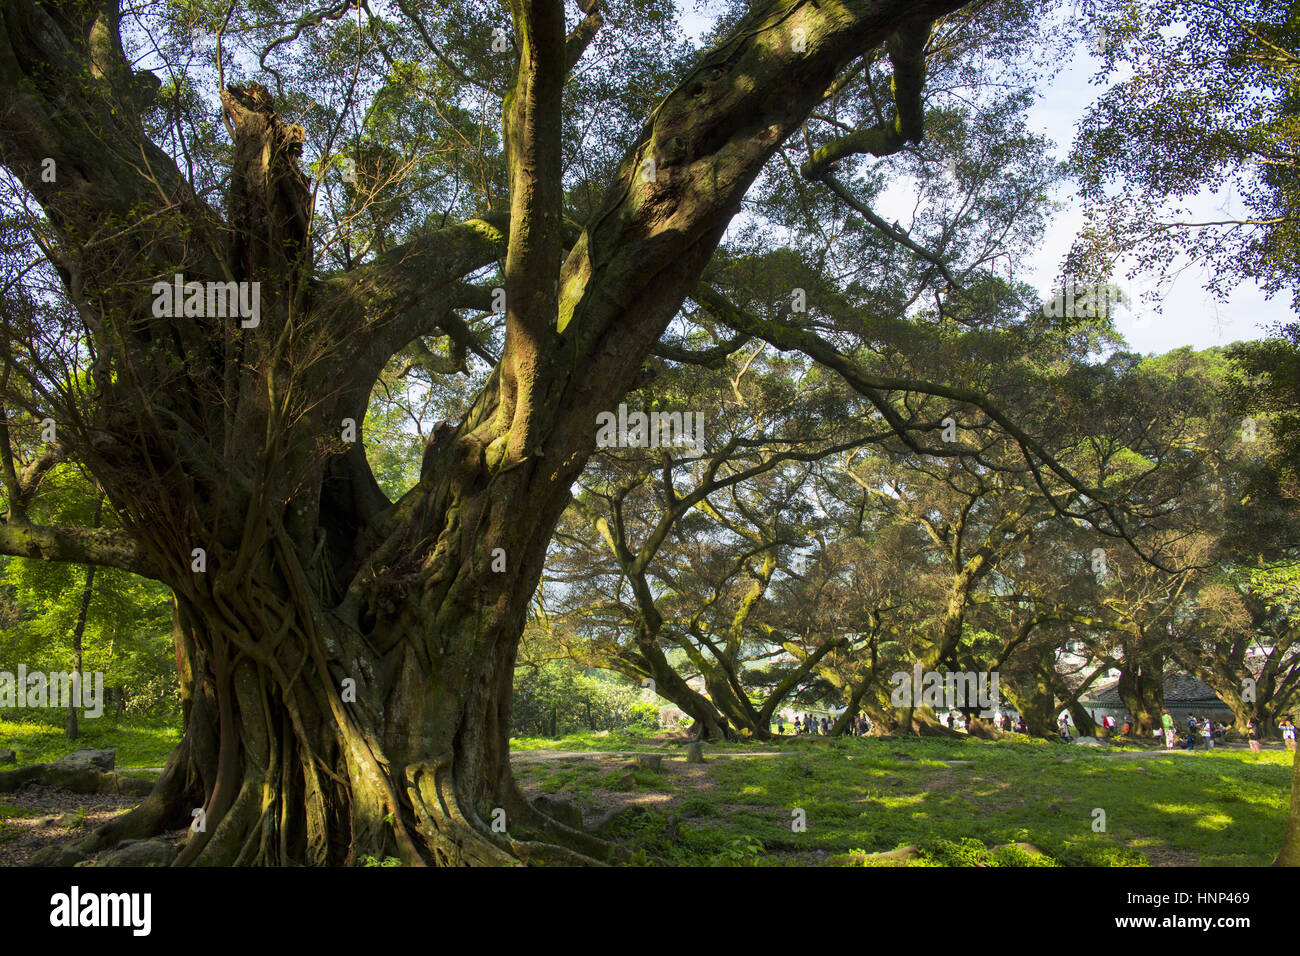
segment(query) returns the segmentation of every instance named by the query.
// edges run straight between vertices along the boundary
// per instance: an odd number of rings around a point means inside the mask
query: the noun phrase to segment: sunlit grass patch
[[[1228,752],[1188,756],[1123,756],[1044,742],[858,739],[837,742],[807,739],[792,747],[788,741],[725,750],[706,744],[706,762],[685,773],[654,775],[644,784],[635,778],[634,790],[666,795],[670,803],[647,811],[678,819],[681,833],[659,849],[672,861],[706,865],[712,859],[748,859],[748,837],[763,843],[759,865],[817,864],[855,849],[867,854],[886,852],[907,844],[947,847],[909,865],[1005,865],[1126,866],[1196,862],[1212,865],[1262,865],[1270,862],[1280,839],[1289,795],[1290,768],[1283,755]],[[595,780],[575,767],[564,782],[570,794],[588,793]],[[658,742],[670,766],[681,766],[681,747]],[[543,778],[549,791],[560,768],[552,764]],[[1105,812],[1105,830],[1092,830],[1098,809]],[[792,828],[795,810],[802,811],[806,829]],[[1017,848],[1013,844],[1033,845],[1043,856]]]
[[[79,735],[76,741],[68,741],[61,718],[56,715],[48,715],[46,720],[17,720],[0,718],[0,745],[16,750],[18,766],[53,761],[77,749],[98,749],[117,748],[116,764],[119,769],[163,766],[180,738],[180,727],[169,721],[124,720],[119,723],[112,718],[84,719],[79,723]]]

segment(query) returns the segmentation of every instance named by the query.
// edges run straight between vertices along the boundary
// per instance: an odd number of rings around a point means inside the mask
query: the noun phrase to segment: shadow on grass
[[[650,855],[675,864],[770,864],[823,862],[836,854],[885,852],[910,843],[921,848],[920,864],[959,865],[1267,865],[1275,854],[1286,820],[1291,755],[1278,752],[1256,757],[1245,751],[1116,760],[1114,754],[1043,742],[868,739],[754,745],[776,756],[731,756],[706,762],[704,774],[690,778],[672,771],[657,788],[672,796],[668,804],[638,807],[616,835]],[[591,808],[594,776],[571,764],[562,774],[545,776],[543,788]],[[991,854],[990,847],[1029,843],[1043,851],[1042,857],[1012,849]]]

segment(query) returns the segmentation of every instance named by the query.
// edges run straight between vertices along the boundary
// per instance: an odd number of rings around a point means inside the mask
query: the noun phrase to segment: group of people
[[[1101,725],[1108,733],[1108,735],[1114,735],[1120,727],[1119,722],[1112,716],[1108,715],[1104,715],[1101,721]],[[1133,724],[1131,716],[1126,714],[1120,732],[1123,735],[1127,735],[1132,729]],[[1095,722],[1095,715],[1089,715],[1094,717]]]
[[[1028,733],[1028,728],[1023,717],[1018,715],[1014,722],[1009,713],[1000,713],[994,717],[994,722],[997,728],[1004,732]],[[949,710],[945,719],[947,726],[951,729],[956,729],[953,712]]]
[[[1002,713],[998,719],[998,726],[1004,732],[1009,732],[1013,731],[1023,734],[1028,734],[1028,728],[1023,716],[1018,714],[1013,724],[1011,716],[1006,713]]]
[[[1195,749],[1198,736],[1206,749],[1214,749],[1215,740],[1225,737],[1230,727],[1224,722],[1216,723],[1208,717],[1198,718],[1194,715],[1188,715],[1186,734],[1179,735],[1175,721],[1166,711],[1162,716],[1162,728],[1157,733],[1163,736],[1166,748]],[[1251,752],[1261,753],[1263,733],[1260,722],[1252,716],[1247,723],[1247,737]],[[1289,716],[1283,716],[1278,725],[1283,742],[1288,751],[1294,751],[1296,747],[1296,727]]]
[[[829,736],[834,725],[830,718],[825,716],[819,718],[809,713],[801,715],[796,714],[793,723],[793,732],[797,735],[814,735]],[[871,723],[863,714],[850,719],[845,733],[851,736],[864,736],[871,730]],[[778,734],[784,735],[786,726],[784,716],[778,716],[776,722]]]
[[[1186,733],[1180,737],[1173,717],[1167,711],[1161,716],[1162,725],[1160,733],[1168,750],[1177,746],[1182,749],[1195,749],[1198,736],[1203,742],[1204,749],[1214,749],[1216,739],[1221,739],[1227,735],[1228,725],[1223,722],[1214,722],[1208,715],[1198,719],[1194,714],[1188,714]],[[1261,739],[1256,722],[1252,719],[1249,725],[1249,735],[1252,751],[1259,752]]]
[[[1216,739],[1222,739],[1229,729],[1227,723],[1214,721],[1208,716],[1187,715],[1186,734],[1180,735],[1175,721],[1171,714],[1164,712],[1161,718],[1161,728],[1156,731],[1156,736],[1162,737],[1167,749],[1177,747],[1193,750],[1199,737],[1205,749],[1214,749]],[[1119,735],[1128,736],[1135,726],[1132,716],[1126,713],[1122,722],[1107,714],[1098,721],[1094,713],[1089,713],[1094,722],[1106,730],[1108,736]],[[1061,738],[1066,741],[1072,740],[1074,727],[1068,714],[1061,714],[1057,722]],[[1258,751],[1261,738],[1256,722],[1252,719],[1250,735],[1253,750]],[[1292,728],[1292,741],[1294,741],[1294,728]]]
[[[1225,737],[1229,729],[1227,723],[1214,721],[1208,716],[1187,715],[1186,733],[1180,734],[1173,716],[1167,711],[1161,715],[1161,726],[1155,734],[1162,737],[1166,748],[1195,749],[1199,737],[1205,750],[1213,749],[1216,741]],[[812,735],[829,736],[834,725],[829,716],[817,717],[808,712],[793,719],[793,732],[797,735]],[[1119,727],[1121,735],[1128,735],[1134,728],[1133,718],[1126,714],[1121,723],[1111,716],[1104,716],[1099,723],[1112,735]],[[1014,722],[1009,714],[1003,712],[996,720],[997,726],[1005,732],[1027,733],[1028,729],[1023,716],[1017,716]],[[1287,715],[1278,724],[1286,748],[1291,751],[1296,750],[1297,728]],[[860,715],[850,719],[845,733],[852,736],[864,736],[870,732],[872,725],[866,716]],[[1258,721],[1252,717],[1248,722],[1248,740],[1252,752],[1261,753],[1262,731]],[[1071,741],[1073,727],[1068,714],[1061,714],[1058,723],[1061,739]],[[784,715],[776,718],[777,733],[783,735],[787,732]],[[951,712],[947,716],[947,726],[953,727]]]

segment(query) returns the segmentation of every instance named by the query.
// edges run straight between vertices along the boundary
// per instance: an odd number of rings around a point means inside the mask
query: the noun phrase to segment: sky
[[[1204,289],[1205,272],[1193,265],[1180,273],[1163,294],[1161,312],[1139,303],[1116,311],[1116,325],[1132,349],[1145,354],[1162,353],[1187,345],[1202,349],[1265,336],[1272,325],[1292,319],[1288,292],[1269,300],[1255,284],[1240,285],[1225,303],[1214,300]],[[1030,110],[1029,125],[1056,142],[1055,157],[1064,161],[1074,138],[1076,124],[1104,88],[1089,83],[1097,64],[1081,47],[1079,59],[1062,69],[1043,86],[1038,103]],[[1055,197],[1063,207],[1045,234],[1040,248],[1024,263],[1016,277],[1042,288],[1045,299],[1058,284],[1061,263],[1083,221],[1082,205],[1068,192],[1058,192]],[[1231,195],[1205,193],[1185,203],[1197,218],[1220,219],[1224,210],[1240,212]],[[696,10],[697,4],[707,10],[707,0],[678,0],[682,28],[689,37],[698,38],[713,24],[713,18]],[[884,218],[906,222],[913,202],[909,194],[882,195],[878,211]],[[1063,13],[1069,4],[1062,0]]]
[[[1120,309],[1116,323],[1133,349],[1145,353],[1160,353],[1189,344],[1199,349],[1266,335],[1268,327],[1292,317],[1287,292],[1268,300],[1255,284],[1239,286],[1227,302],[1217,302],[1204,290],[1204,270],[1194,266],[1181,273],[1163,298],[1163,311],[1158,314],[1139,306],[1132,312]],[[1047,86],[1030,115],[1030,125],[1044,132],[1058,144],[1057,158],[1066,158],[1076,125],[1088,106],[1103,92],[1101,87],[1088,84],[1096,64],[1083,57],[1060,72]],[[1045,290],[1051,288],[1061,262],[1083,220],[1081,205],[1068,194],[1057,194],[1065,206],[1058,220],[1045,236],[1043,246],[1026,266],[1034,283]],[[1187,204],[1195,217],[1202,219],[1219,219],[1223,209],[1241,211],[1230,194],[1200,194]]]

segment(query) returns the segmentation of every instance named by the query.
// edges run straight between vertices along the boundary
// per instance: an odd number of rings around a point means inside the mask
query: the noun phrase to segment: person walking
[[[1296,750],[1296,726],[1289,717],[1284,717],[1281,722],[1282,737],[1287,750],[1293,752]]]
[[[1214,749],[1213,728],[1210,718],[1204,718],[1202,722],[1200,732],[1204,742],[1206,751]]]
[[[1162,726],[1164,741],[1166,749],[1172,749],[1175,745],[1175,725],[1172,717],[1166,710],[1161,717]]]
[[[1262,735],[1258,721],[1252,717],[1248,723],[1248,735],[1250,748],[1253,753],[1258,754],[1261,752],[1262,742]]]

